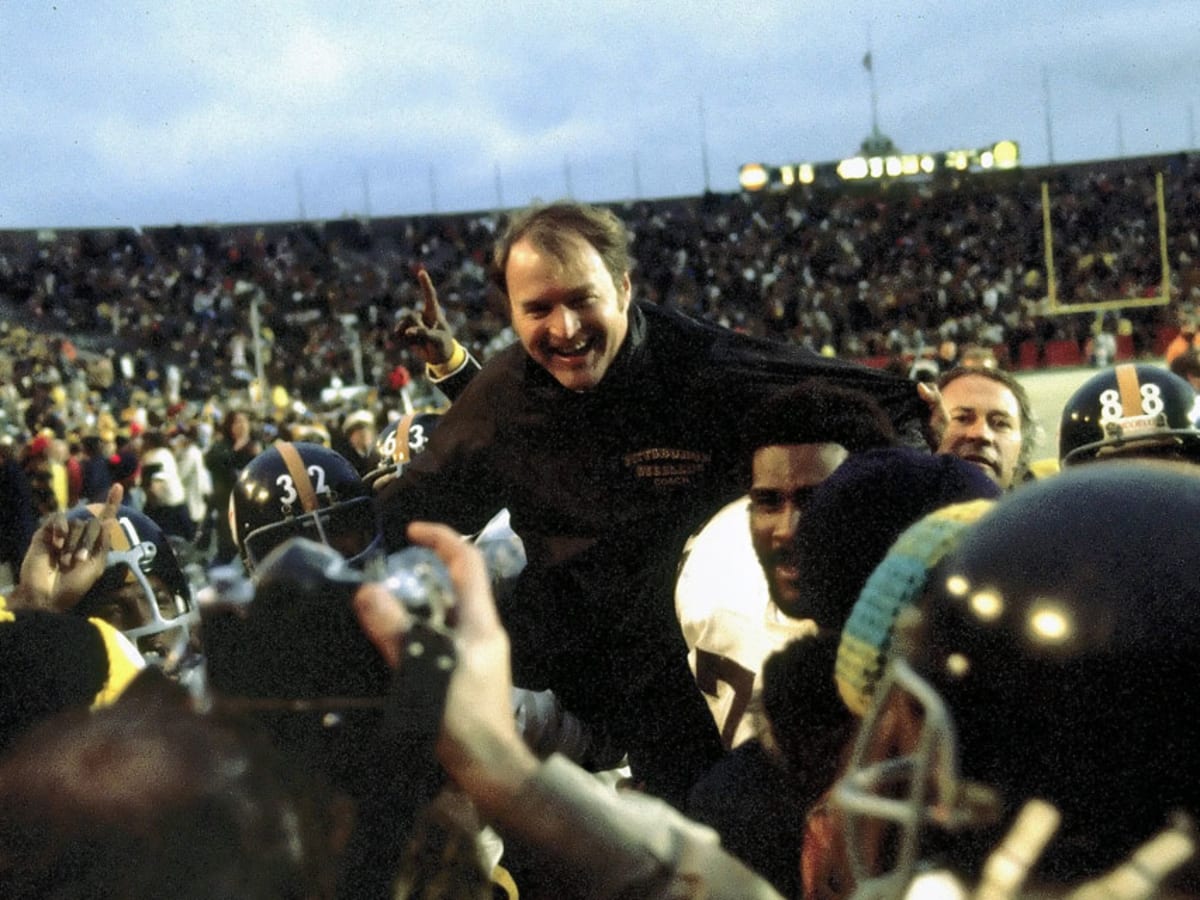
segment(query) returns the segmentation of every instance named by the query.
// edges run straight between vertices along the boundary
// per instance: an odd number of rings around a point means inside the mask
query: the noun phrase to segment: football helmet
[[[73,609],[75,613],[107,621],[133,641],[147,658],[160,660],[187,647],[192,629],[198,620],[190,585],[164,532],[147,516],[130,506],[120,506],[115,518],[106,522],[110,543],[105,572]],[[68,514],[68,521],[84,521],[98,517],[104,508],[101,503],[73,508]]]
[[[443,414],[439,411],[426,411],[406,415],[385,427],[378,435],[374,448],[380,459],[379,465],[364,476],[364,480],[372,489],[384,478],[401,474],[406,464],[414,457],[424,451],[430,436],[440,421]]]
[[[369,489],[348,460],[334,451],[319,444],[279,441],[255,457],[240,473],[229,501],[230,526],[248,571],[252,572],[273,549],[293,537],[304,537],[334,548],[353,564],[362,565],[381,547],[381,534]]]
[[[1117,453],[1124,456],[1172,454],[1189,458],[1200,458],[1200,431],[1193,425],[1191,414],[1196,401],[1195,393],[1187,381],[1156,365],[1127,363],[1099,372],[1082,384],[1066,403],[1060,422],[1059,439],[1059,457],[1061,465],[1068,466]]]
[[[1179,464],[1132,462],[1124,466],[1082,467],[1015,492],[979,521],[932,574],[918,612],[904,630],[834,796],[844,818],[847,850],[861,896],[901,896],[919,870],[947,869],[972,883],[1020,809],[1033,799],[1054,805],[1062,821],[1032,871],[1035,880],[1052,885],[1069,885],[1108,870],[1165,827],[1179,810],[1195,819],[1200,802],[1200,592],[1194,576],[1195,538],[1187,524],[1200,515],[1200,476]]]

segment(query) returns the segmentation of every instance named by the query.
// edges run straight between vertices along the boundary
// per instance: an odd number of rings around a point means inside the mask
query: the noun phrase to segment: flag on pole
[[[869,50],[864,56],[862,60],[862,64],[865,70],[869,72],[872,71],[872,55]]]

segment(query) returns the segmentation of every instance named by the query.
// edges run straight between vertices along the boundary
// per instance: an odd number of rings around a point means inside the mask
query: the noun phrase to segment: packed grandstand
[[[883,361],[892,356],[920,356],[946,340],[992,348],[1002,363],[1013,368],[1079,360],[1094,329],[1107,329],[1120,337],[1123,354],[1138,356],[1160,350],[1167,330],[1200,296],[1200,160],[1178,156],[949,176],[922,183],[859,184],[837,193],[807,189],[614,203],[634,234],[636,295],[748,333],[767,335],[842,357]],[[401,358],[389,335],[395,316],[418,300],[414,271],[424,265],[433,275],[454,330],[480,360],[508,341],[503,304],[486,280],[487,252],[505,213],[212,226],[197,224],[112,230],[0,232],[0,299],[8,322],[41,334],[69,336],[77,346],[128,354],[134,373],[124,384],[157,393],[169,365],[180,368],[179,394],[195,402],[245,388],[254,373],[251,300],[258,298],[267,382],[311,403],[335,376],[345,385],[357,382],[356,347],[362,351],[362,382],[382,387]],[[1161,292],[1162,270],[1154,191],[1154,173],[1163,174],[1172,293],[1170,307],[1095,314],[1045,316],[1046,273],[1041,184],[1049,186],[1059,296],[1064,304],[1154,296]],[[57,366],[55,358],[20,356],[24,366]]]

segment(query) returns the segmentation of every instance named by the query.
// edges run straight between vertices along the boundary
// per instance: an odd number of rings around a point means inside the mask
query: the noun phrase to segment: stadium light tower
[[[871,114],[871,133],[862,141],[861,150],[864,156],[875,157],[896,153],[895,145],[889,137],[881,133],[878,122],[878,95],[874,70],[873,52],[871,48],[870,31],[868,27],[868,48],[862,60],[862,64],[868,73],[869,83]]]

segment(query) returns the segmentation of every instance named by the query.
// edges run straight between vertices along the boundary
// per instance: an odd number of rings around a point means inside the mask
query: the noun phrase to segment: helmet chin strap
[[[392,461],[399,467],[407,464],[411,458],[411,450],[408,436],[412,423],[416,417],[416,413],[407,413],[398,423],[394,432],[395,438],[395,449]]]
[[[1029,874],[1059,826],[1062,817],[1055,806],[1039,799],[1032,799],[1023,806],[1010,829],[1000,844],[989,856],[985,863],[980,883],[975,893],[977,900],[1006,900],[1017,897]]]
[[[1024,805],[1003,839],[987,858],[979,883],[972,890],[949,870],[935,869],[917,874],[903,892],[904,900],[1013,900],[1020,897],[1028,879],[1042,853],[1053,838],[1061,819],[1059,811],[1051,804],[1035,798]],[[1185,815],[1180,814],[1177,821],[1145,842],[1115,868],[1073,888],[1067,893],[1048,893],[1071,900],[1150,900],[1158,895],[1164,882],[1196,854],[1197,844],[1194,828]],[[1039,886],[1032,884],[1035,894]]]
[[[1117,867],[1098,879],[1085,883],[1069,895],[1069,900],[1147,900],[1161,895],[1160,888],[1175,872],[1190,861],[1197,853],[1197,840],[1194,826],[1185,814],[1180,813],[1173,824],[1144,843]]]

